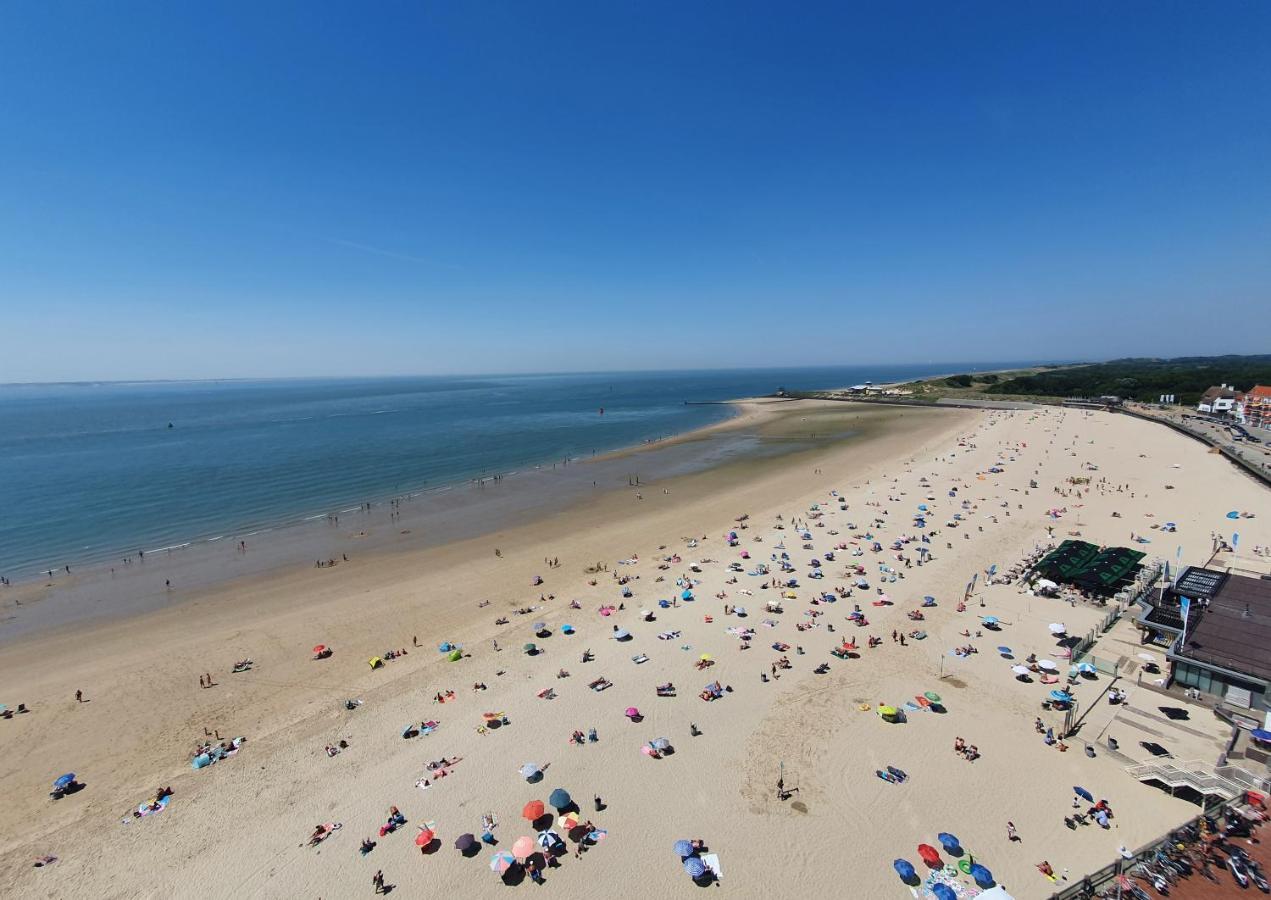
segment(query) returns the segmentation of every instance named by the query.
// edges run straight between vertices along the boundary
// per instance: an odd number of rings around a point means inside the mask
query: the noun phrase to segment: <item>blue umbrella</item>
[[[1251,731],[1251,735],[1255,740],[1265,742],[1271,742],[1271,730],[1259,729],[1255,729]]]
[[[900,877],[902,881],[910,881],[916,877],[915,869],[911,863],[904,859],[896,859],[893,863],[893,867]]]
[[[999,621],[997,617],[993,616],[984,617],[983,622],[986,625],[993,625],[998,624]]]
[[[689,600],[694,599],[691,590],[685,589],[681,595],[681,599],[685,600]]]
[[[1079,664],[1074,668],[1081,673],[1096,673],[1095,665],[1085,662]]]
[[[694,857],[690,857],[684,861],[684,868],[691,878],[695,880],[702,877],[706,872],[706,865],[700,858]]]
[[[675,853],[683,859],[694,855],[694,849],[690,841],[681,839],[675,842],[674,847]]]
[[[927,595],[929,596],[924,596],[924,601],[927,602],[934,603],[936,599],[932,596]]]
[[[571,805],[572,799],[569,793],[565,790],[561,788],[557,788],[550,794],[548,803],[559,811]]]
[[[970,868],[970,875],[976,882],[978,886],[985,887],[993,885],[993,877],[991,872],[985,866],[978,864],[973,864]]]
[[[1068,693],[1061,690],[1053,690],[1049,692],[1049,697],[1053,700],[1059,702],[1069,702],[1074,698]]]
[[[564,624],[561,628],[562,633],[569,635],[574,633],[575,629],[572,624]]]
[[[937,835],[938,840],[947,852],[960,847],[960,842],[956,836],[949,833],[941,833]]]
[[[1226,514],[1226,518],[1234,520],[1239,518],[1239,512],[1234,510]]]
[[[931,888],[933,895],[939,900],[957,900],[957,894],[949,885],[942,882],[936,882]]]
[[[1089,802],[1093,802],[1094,799],[1092,794],[1087,790],[1079,786],[1074,786],[1073,789],[1075,794],[1080,797]]]
[[[928,506],[925,504],[921,504],[916,507],[920,510],[925,512],[928,511]]]
[[[1000,646],[996,648],[1000,654],[1011,654],[1013,650],[1009,647],[1005,646]]]
[[[75,777],[74,773],[67,773],[56,779],[53,784],[54,788],[59,789],[63,788],[75,782]]]

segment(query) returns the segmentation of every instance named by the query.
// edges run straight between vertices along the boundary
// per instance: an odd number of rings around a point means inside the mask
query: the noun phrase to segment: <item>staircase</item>
[[[1127,767],[1126,772],[1140,782],[1156,781],[1170,788],[1187,787],[1206,797],[1216,796],[1228,800],[1238,797],[1248,790],[1267,791],[1267,779],[1260,779],[1244,770],[1234,766],[1215,767],[1198,761],[1185,762],[1163,761]]]

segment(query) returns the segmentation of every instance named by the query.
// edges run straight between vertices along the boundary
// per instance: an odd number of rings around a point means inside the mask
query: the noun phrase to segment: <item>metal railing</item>
[[[1120,858],[1083,878],[1051,896],[1050,900],[1077,900],[1084,897],[1092,897],[1120,875],[1134,868],[1138,863],[1153,858],[1159,849],[1175,842],[1175,835],[1189,826],[1198,826],[1203,816],[1216,816],[1242,804],[1244,799],[1242,795],[1237,798],[1226,800],[1211,798],[1205,802],[1202,814],[1193,818],[1137,850],[1129,858]]]
[[[1156,780],[1169,787],[1189,787],[1204,796],[1217,796],[1229,800],[1242,795],[1249,788],[1257,789],[1252,785],[1245,785],[1223,774],[1219,774],[1214,768],[1198,761],[1150,763],[1126,767],[1127,774],[1139,781]],[[1253,779],[1248,773],[1242,773],[1246,778]],[[1229,771],[1237,768],[1228,766]]]

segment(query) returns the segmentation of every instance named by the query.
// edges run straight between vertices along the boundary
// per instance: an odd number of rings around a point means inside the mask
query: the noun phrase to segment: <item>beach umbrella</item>
[[[686,600],[693,600],[693,595],[691,590],[684,590],[681,595],[681,599]]]
[[[1056,671],[1058,667],[1054,661],[1047,659],[1041,659],[1037,664],[1040,669],[1051,671]]]
[[[573,634],[575,630],[574,626],[571,624],[565,624],[560,627],[563,634],[569,635]]]
[[[878,706],[878,713],[884,717],[893,717],[897,715],[898,711],[896,707],[886,705]]]
[[[522,817],[534,822],[545,814],[545,807],[543,802],[538,800],[534,800],[527,803],[523,808],[522,813]]]
[[[497,873],[504,873],[515,863],[515,859],[512,854],[506,851],[498,851],[491,858],[490,866],[491,870]]]
[[[404,727],[401,732],[401,738],[409,738],[418,730],[412,723]]]
[[[924,512],[928,511],[928,506],[925,504],[919,504],[918,507],[919,510]]]
[[[1086,674],[1095,674],[1097,670],[1096,670],[1095,666],[1087,662],[1083,662],[1076,665],[1075,668],[1079,673]]]
[[[925,843],[918,846],[917,851],[919,855],[928,866],[935,867],[941,864],[941,860],[938,852],[930,845]]]
[[[994,616],[987,616],[983,618],[983,623],[986,625],[995,625],[999,623],[999,619]]]
[[[1051,690],[1048,696],[1053,700],[1059,702],[1070,702],[1073,698],[1073,696],[1067,692],[1062,690]]]
[[[465,833],[456,838],[454,845],[455,849],[465,853],[477,844],[475,836],[471,833]]]
[[[448,661],[458,661],[462,659],[462,652],[458,649],[453,649],[448,656]]]
[[[631,636],[630,632],[625,629],[618,629],[613,636],[616,640],[623,641],[629,639]]]
[[[699,858],[695,857],[690,857],[683,862],[685,870],[690,877],[695,880],[702,877],[706,871],[705,863]]]
[[[924,692],[924,697],[934,703],[939,703],[941,699],[940,695],[935,692],[931,691]]]
[[[940,833],[936,836],[938,840],[947,852],[951,852],[960,847],[960,841],[956,836],[950,833]]]
[[[893,867],[902,880],[907,882],[912,880],[916,877],[916,873],[912,864],[906,860],[898,858],[893,863]]]
[[[314,646],[312,652],[315,654],[319,654],[323,653],[328,649],[326,645],[322,644]]]
[[[1256,741],[1263,742],[1271,742],[1271,730],[1261,729],[1253,729],[1250,733],[1251,737]]]
[[[936,900],[957,900],[957,894],[948,884],[941,882],[937,882],[931,886],[932,893]]]
[[[1239,518],[1239,512],[1235,510],[1226,513],[1226,518],[1234,520]]]
[[[650,742],[653,748],[659,751],[664,751],[670,748],[670,743],[668,739],[664,737],[659,737]]]
[[[523,651],[527,653],[532,653],[536,652],[537,648],[535,644],[531,642],[523,645]]]
[[[681,840],[675,841],[674,848],[675,853],[682,858],[686,858],[694,854],[694,849],[690,840]]]
[[[537,632],[546,629],[546,623],[542,621],[533,623],[533,628],[536,633]]]
[[[1080,786],[1074,786],[1073,790],[1076,795],[1089,802],[1093,802],[1094,799],[1092,793]]]
[[[417,846],[424,847],[430,844],[435,839],[435,833],[431,830],[427,828],[422,828],[417,835],[415,842]]]
[[[1028,675],[1030,671],[1028,667],[1023,665],[1016,665],[1011,667],[1012,672],[1019,676],[1023,676]]]
[[[1047,627],[1052,634],[1060,635],[1066,633],[1066,626],[1062,623],[1052,623]]]
[[[928,595],[923,597],[924,603],[935,603],[935,597]]]
[[[571,805],[572,799],[568,791],[562,788],[557,788],[552,791],[549,797],[548,803],[557,810],[560,811]]]
[[[655,758],[657,753],[657,752],[651,745],[645,744],[640,749],[641,753],[651,758]]]
[[[522,777],[526,778],[527,780],[535,777],[541,773],[541,769],[535,764],[531,763],[527,763],[520,767],[519,771]]]
[[[1151,654],[1145,652],[1137,654],[1139,658],[1147,662],[1156,662],[1155,657]]]
[[[533,838],[526,836],[521,836],[516,839],[512,846],[511,851],[512,855],[518,860],[523,860],[533,855],[536,851],[536,844]]]
[[[554,846],[562,842],[560,835],[549,829],[538,832],[537,839],[539,846],[546,850],[550,850]]]
[[[625,711],[624,715],[630,719],[632,719],[640,717],[640,713],[637,707],[628,707]]]
[[[66,787],[75,782],[75,773],[66,773],[57,778],[53,783],[53,787],[56,789],[61,789]]]
[[[1006,646],[1000,646],[996,648],[999,653],[1005,655],[1009,655],[1013,652],[1011,648]]]
[[[993,885],[993,877],[990,871],[982,865],[977,863],[971,865],[969,874],[976,882],[978,886],[985,887]]]

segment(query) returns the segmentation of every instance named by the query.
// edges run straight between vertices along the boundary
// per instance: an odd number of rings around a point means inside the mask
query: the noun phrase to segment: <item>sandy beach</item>
[[[1,701],[33,710],[0,723],[0,876],[13,896],[343,897],[369,893],[376,870],[403,895],[503,896],[511,889],[489,867],[490,856],[535,833],[521,809],[563,787],[604,838],[545,872],[546,887],[564,897],[694,893],[673,846],[678,839],[701,839],[720,862],[720,890],[739,897],[904,895],[891,863],[949,831],[1017,898],[1046,898],[1058,887],[1035,869],[1041,859],[1076,877],[1185,820],[1196,806],[1131,780],[1123,768],[1139,759],[1132,723],[1101,702],[1090,717],[1120,735],[1125,756],[1046,746],[1034,728],[1047,689],[1015,679],[996,646],[1045,655],[1056,647],[1046,624],[1062,620],[1075,635],[1098,625],[1108,609],[1033,596],[984,577],[1073,532],[1094,543],[1128,545],[1131,531],[1151,539],[1139,550],[1202,565],[1231,508],[1257,514],[1241,524],[1241,547],[1271,544],[1268,492],[1202,446],[1155,424],[1107,413],[890,408],[804,401],[751,406],[731,424],[794,452],[750,455],[590,496],[572,493],[545,512],[507,510],[497,532],[459,526],[443,540],[408,540],[395,520],[353,526],[385,535],[334,534],[332,548],[364,547],[331,569],[294,565],[259,571],[226,555],[221,578],[190,576],[191,588],[94,619],[50,616],[50,626],[6,642],[0,655]],[[1066,828],[1074,784],[1107,798],[1116,811],[1111,830]],[[1198,711],[1184,758],[1216,757],[1223,728]],[[876,707],[911,700],[935,691],[944,710],[918,709],[902,724],[882,721]],[[463,833],[481,836],[483,815],[494,815],[496,843],[468,859],[452,846]],[[192,770],[197,745],[246,737],[232,757]],[[4,604],[54,602],[37,584],[0,594]],[[71,771],[86,787],[54,803],[47,785]],[[131,812],[170,784],[167,808],[138,818]],[[1132,708],[1156,707],[1135,689],[1133,667],[1122,672]],[[1076,687],[1078,700],[1097,702],[1103,678]],[[1125,658],[1136,656],[1120,624],[1109,637]],[[1060,497],[1077,475],[1108,482]],[[952,751],[956,737],[979,747],[973,763]],[[655,759],[642,750],[664,736],[675,751]],[[890,764],[909,776],[897,785],[875,775]],[[920,623],[906,618],[927,595],[936,598]],[[921,628],[927,635],[901,646],[891,634]],[[436,833],[436,846],[416,847],[420,825]],[[380,835],[393,805],[407,822]],[[408,651],[374,669],[367,662],[391,649]],[[931,508],[925,531],[912,522],[919,503]],[[545,769],[535,784],[519,773],[526,762]],[[310,848],[315,825],[341,826]],[[848,659],[830,655],[846,639],[858,646]],[[965,611],[956,608],[973,575],[978,581]],[[798,578],[795,588],[764,587],[777,576]],[[715,681],[726,690],[708,703],[699,694]],[[982,630],[982,616],[1000,617],[1001,631]],[[47,853],[59,862],[36,870],[31,860]],[[1169,519],[1179,530],[1166,536],[1151,527]],[[446,642],[463,650],[457,661],[437,649]],[[869,624],[848,621],[857,604]]]

